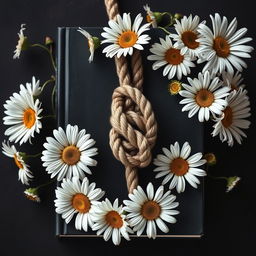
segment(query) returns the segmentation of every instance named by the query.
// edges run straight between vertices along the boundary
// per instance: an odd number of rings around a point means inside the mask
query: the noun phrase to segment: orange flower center
[[[118,44],[119,44],[121,48],[125,48],[132,47],[137,41],[138,37],[136,33],[132,31],[128,30],[130,31],[126,31],[121,34],[118,39]]]
[[[23,122],[26,127],[30,129],[35,123],[36,119],[36,115],[34,110],[30,108],[29,108],[25,110],[23,114]]]
[[[183,31],[181,38],[183,42],[188,48],[192,49],[196,49],[199,45],[200,44],[196,41],[197,37],[197,34],[195,32],[189,31],[185,31],[184,33]]]
[[[231,107],[228,106],[223,112],[224,114],[224,118],[221,120],[224,127],[227,128],[231,126],[233,121],[233,113]]]
[[[150,23],[153,21],[150,16],[151,15],[146,15],[146,20],[149,24]]]
[[[201,107],[207,107],[211,106],[214,101],[214,94],[210,91],[206,89],[202,89],[198,91],[195,98],[196,103]]]
[[[18,159],[16,155],[14,155],[14,160],[16,165],[19,169],[23,169],[23,165]]]
[[[161,210],[161,208],[158,203],[152,200],[148,200],[150,201],[146,201],[142,206],[141,210],[141,214],[144,218],[148,220],[152,220],[156,219],[160,216]]]
[[[185,175],[188,171],[189,167],[188,162],[182,158],[179,157],[175,159],[171,162],[170,167],[171,172],[175,174],[177,176],[181,176]]]
[[[74,208],[81,213],[86,213],[90,210],[91,206],[91,204],[89,198],[85,195],[81,193],[79,193],[75,194],[72,198],[72,204],[73,208]]]
[[[123,222],[122,218],[118,212],[114,211],[110,211],[106,214],[105,219],[108,225],[112,227],[113,228],[121,228],[123,226]]]
[[[65,147],[61,154],[61,155],[63,162],[64,162],[69,165],[73,165],[77,163],[80,159],[81,152],[80,151],[78,148],[72,145]]]
[[[230,46],[225,38],[224,38],[220,36],[219,36],[215,38],[213,44],[213,48],[216,52],[217,56],[225,58],[229,56],[230,52]]]
[[[174,65],[178,65],[183,62],[184,57],[180,54],[180,50],[179,49],[171,48],[167,50],[165,54],[165,59],[169,64]]]

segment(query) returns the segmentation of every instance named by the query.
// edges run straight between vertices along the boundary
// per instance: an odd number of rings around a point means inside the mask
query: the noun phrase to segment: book
[[[101,49],[96,50],[93,63],[88,63],[89,53],[88,44],[86,38],[74,28],[58,28],[57,61],[58,65],[57,74],[57,104],[58,126],[64,127],[68,124],[78,125],[80,129],[85,128],[96,142],[99,153],[95,158],[98,162],[97,166],[91,168],[93,175],[87,175],[90,182],[94,182],[106,192],[106,196],[113,202],[116,197],[121,201],[128,198],[124,167],[113,155],[109,143],[109,132],[111,128],[109,121],[112,95],[113,91],[118,85],[114,59],[106,58]],[[203,124],[198,121],[197,117],[189,118],[181,111],[182,105],[179,104],[180,96],[171,96],[168,90],[168,79],[162,75],[162,70],[152,71],[152,62],[147,60],[150,45],[147,45],[142,53],[144,72],[144,81],[143,90],[144,94],[150,101],[155,114],[158,125],[158,135],[156,144],[152,152],[153,158],[162,151],[162,147],[168,147],[176,141],[182,144],[187,140],[192,148],[192,153],[203,152]],[[203,177],[197,190],[187,184],[185,193],[177,194],[175,189],[171,192],[177,196],[180,214],[176,216],[177,224],[168,224],[170,230],[168,234],[161,233],[158,229],[158,237],[201,237],[203,233],[204,189]],[[56,235],[60,237],[93,237],[97,235],[90,229],[86,232],[75,230],[74,219],[67,226],[60,215],[56,215]],[[157,186],[161,185],[162,179],[155,179],[153,170],[155,166],[151,163],[148,167],[138,170],[139,183],[144,189],[150,181]],[[149,33],[154,43],[161,37],[165,37],[164,32],[159,29],[151,29]],[[91,35],[100,37],[103,28],[85,28]],[[167,183],[165,190],[169,189]]]

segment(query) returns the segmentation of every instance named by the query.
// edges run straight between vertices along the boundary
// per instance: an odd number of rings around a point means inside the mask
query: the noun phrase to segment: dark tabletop
[[[67,239],[59,240],[55,237],[54,190],[54,186],[42,192],[42,202],[38,204],[33,203],[24,198],[23,193],[25,188],[17,179],[17,170],[11,160],[0,153],[0,171],[1,175],[0,194],[0,256],[19,255],[74,255],[130,254],[139,251],[146,255],[217,255],[246,255],[251,251],[255,252],[254,245],[256,234],[254,183],[256,178],[255,171],[255,104],[255,51],[251,59],[247,61],[248,69],[244,70],[243,74],[251,102],[252,113],[250,130],[246,132],[248,136],[241,146],[236,145],[232,148],[209,136],[211,128],[206,126],[205,139],[205,150],[215,152],[218,158],[218,165],[212,168],[212,173],[221,176],[237,175],[242,177],[240,184],[230,193],[225,193],[225,183],[221,181],[216,181],[206,178],[205,183],[205,235],[201,240],[191,239],[159,239],[155,241],[147,239],[135,239],[131,242],[122,242],[118,248],[100,239]],[[34,75],[42,81],[47,80],[52,72],[47,55],[38,49],[29,50],[18,60],[12,59],[14,49],[17,42],[17,33],[22,22],[27,24],[26,34],[32,42],[43,42],[46,35],[56,38],[57,27],[87,26],[106,26],[107,18],[103,1],[95,0],[46,0],[42,1],[22,0],[1,0],[0,5],[0,30],[1,34],[0,45],[1,54],[0,63],[1,71],[0,107],[12,93],[19,90],[19,84],[29,82]],[[247,35],[255,38],[251,45],[256,49],[255,23],[254,19],[255,13],[250,0],[231,2],[226,0],[204,1],[199,0],[189,1],[149,1],[120,1],[120,7],[121,11],[136,13],[143,12],[142,6],[147,3],[155,10],[177,12],[188,14],[196,14],[209,22],[208,14],[216,12],[226,16],[230,21],[235,15],[238,19],[238,27],[248,27]],[[47,119],[47,128],[38,136],[34,147],[23,146],[21,151],[28,149],[33,153],[40,151],[45,136],[51,135],[51,129],[55,126],[53,121]],[[32,186],[47,181],[49,177],[45,173],[39,161],[31,161],[36,178]],[[46,102],[45,111],[50,113],[51,108],[49,99],[50,87],[44,92]],[[0,142],[7,138],[3,136],[5,128],[1,121],[0,128]],[[3,107],[1,107],[0,118],[4,116]]]

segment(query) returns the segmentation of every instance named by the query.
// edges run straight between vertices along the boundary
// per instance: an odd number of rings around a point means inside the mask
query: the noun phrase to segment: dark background
[[[247,132],[248,137],[241,146],[237,145],[231,148],[210,137],[211,128],[206,126],[205,139],[205,150],[215,152],[218,158],[218,165],[211,169],[212,174],[222,176],[238,175],[242,177],[241,183],[229,194],[225,194],[225,182],[205,179],[205,235],[201,240],[189,239],[158,239],[154,241],[147,239],[135,239],[131,242],[122,242],[118,248],[100,239],[67,239],[59,240],[54,236],[55,230],[55,217],[53,203],[54,188],[42,191],[42,204],[33,203],[24,198],[23,192],[25,188],[17,179],[17,169],[14,165],[12,160],[0,153],[0,171],[1,175],[0,196],[0,256],[35,254],[39,256],[47,254],[52,255],[88,255],[137,253],[138,249],[144,254],[160,255],[164,254],[173,255],[227,255],[245,255],[252,251],[252,255],[256,254],[254,244],[256,235],[255,208],[255,192],[254,188],[255,178],[255,118],[255,63],[255,52],[251,59],[247,61],[248,69],[243,72],[243,76],[248,89],[252,108],[251,127]],[[0,29],[1,33],[0,48],[1,52],[0,65],[1,69],[0,102],[1,107],[12,93],[19,90],[19,84],[30,81],[33,74],[43,82],[47,80],[52,72],[47,55],[39,49],[33,49],[22,53],[20,60],[12,60],[14,48],[17,43],[17,33],[22,22],[27,24],[25,32],[32,43],[43,42],[46,34],[56,39],[57,26],[106,26],[107,18],[103,0],[79,0],[75,1],[61,0],[46,0],[42,1],[22,0],[0,1]],[[254,11],[249,0],[235,3],[226,0],[204,1],[157,1],[120,1],[120,7],[121,11],[136,13],[143,12],[143,5],[148,3],[153,10],[176,12],[187,14],[196,14],[209,22],[208,14],[216,12],[226,16],[230,20],[236,16],[239,23],[238,27],[248,27],[247,36],[255,37]],[[45,120],[43,124],[48,127],[38,136],[34,147],[24,146],[19,151],[28,149],[32,153],[38,153],[41,149],[41,142],[46,136],[51,134],[51,128],[55,126],[52,120]],[[39,161],[33,161],[31,165],[36,178],[32,186],[47,181],[48,177],[40,165]],[[1,141],[7,138],[3,136],[5,128],[1,122],[0,133]],[[44,93],[47,100],[51,89],[50,87]],[[45,109],[45,114],[50,112],[50,104]],[[2,106],[0,113],[1,119],[4,115]],[[255,47],[255,40],[251,44]]]

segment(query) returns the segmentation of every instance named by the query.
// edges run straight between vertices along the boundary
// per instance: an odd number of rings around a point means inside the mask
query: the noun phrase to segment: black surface
[[[87,254],[94,255],[135,253],[142,248],[143,254],[154,255],[170,254],[175,255],[255,255],[255,248],[254,244],[256,235],[255,210],[255,193],[254,189],[255,179],[255,103],[255,52],[253,52],[252,59],[247,61],[249,67],[243,73],[252,104],[251,129],[247,132],[248,138],[241,146],[236,145],[232,148],[220,143],[218,139],[206,136],[206,150],[216,152],[218,159],[218,165],[211,171],[217,175],[231,175],[236,174],[242,176],[242,180],[238,187],[230,194],[225,194],[225,184],[221,181],[206,180],[205,189],[205,235],[201,240],[167,239],[161,239],[154,241],[146,239],[134,239],[131,243],[123,242],[120,247],[115,247],[110,243],[106,243],[101,239],[71,239],[59,240],[55,238],[55,219],[53,203],[53,189],[42,194],[43,201],[40,205],[29,202],[23,196],[24,186],[17,181],[17,171],[12,161],[1,154],[0,161],[1,178],[0,249],[0,256],[33,254],[40,255],[76,255]],[[21,23],[27,23],[26,35],[34,42],[43,41],[46,34],[56,38],[56,31],[58,26],[105,26],[107,21],[103,1],[92,0],[88,1],[82,0],[73,1],[67,0],[21,1],[20,0],[0,1],[1,55],[1,106],[13,92],[18,90],[19,84],[30,81],[32,74],[44,81],[48,80],[50,72],[48,56],[39,50],[33,49],[23,54],[20,60],[12,60],[13,51],[17,41],[17,33]],[[247,0],[240,2],[217,0],[208,2],[199,0],[189,1],[120,1],[120,6],[123,11],[135,13],[143,12],[142,5],[148,3],[153,9],[162,11],[171,10],[188,14],[196,14],[210,22],[208,15],[217,11],[222,15],[226,15],[229,20],[236,16],[239,22],[239,27],[248,27],[248,36],[255,37],[255,28],[254,21],[255,11],[252,7],[252,1]],[[41,180],[49,179],[37,161],[31,164],[36,175],[35,186]],[[51,135],[50,131],[46,130],[36,141],[35,147],[24,146],[33,153],[39,152],[44,135]],[[3,133],[5,128],[1,123],[1,140],[5,139]],[[46,104],[44,108],[49,112],[51,106]],[[1,118],[4,116],[2,107]],[[254,40],[251,45],[256,46]]]
[[[112,94],[118,83],[118,79],[115,70],[115,64],[113,59],[108,59],[98,51],[92,64],[88,62],[89,53],[87,44],[83,36],[75,28],[59,29],[58,57],[60,69],[58,88],[59,102],[59,125],[63,127],[69,123],[86,129],[96,141],[96,146],[100,152],[96,158],[98,162],[97,166],[91,168],[93,174],[88,177],[91,182],[93,181],[106,192],[106,197],[113,202],[117,197],[121,200],[128,199],[123,165],[115,159],[109,146],[109,132],[111,127],[109,121]],[[162,76],[161,71],[152,72],[152,63],[145,58],[149,53],[149,46],[146,46],[142,56],[144,68],[144,94],[150,101],[155,114],[158,125],[158,132],[157,143],[153,150],[153,157],[162,152],[162,147],[168,147],[176,141],[182,146],[185,141],[189,142],[192,148],[192,153],[203,152],[203,124],[198,122],[197,117],[189,119],[186,113],[181,113],[181,107],[178,97],[172,97],[167,90],[166,79]],[[170,231],[167,235],[199,236],[203,234],[203,184],[197,190],[188,185],[185,192],[177,196],[177,200],[180,204],[177,209],[181,212],[177,217],[177,224],[169,225]],[[138,171],[140,185],[145,189],[148,182],[152,182],[156,188],[161,185],[162,179],[155,180],[154,165],[150,164],[149,166]],[[75,230],[74,219],[68,226],[60,219],[58,230],[61,235],[96,235],[90,229],[87,233]],[[157,29],[151,29],[148,33],[154,43],[164,36],[164,31]],[[96,36],[100,36],[102,28],[85,28],[89,33]],[[165,235],[160,230],[159,235]],[[169,189],[167,184],[164,189]],[[174,189],[173,194],[177,194]]]

